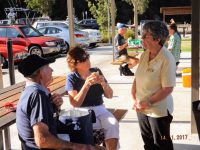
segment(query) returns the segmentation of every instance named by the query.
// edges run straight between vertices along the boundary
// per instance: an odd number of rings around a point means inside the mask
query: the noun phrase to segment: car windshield
[[[39,31],[32,27],[28,26],[22,26],[24,27],[20,27],[20,28],[22,32],[25,36],[26,37],[36,37],[43,36],[43,34],[39,32]]]

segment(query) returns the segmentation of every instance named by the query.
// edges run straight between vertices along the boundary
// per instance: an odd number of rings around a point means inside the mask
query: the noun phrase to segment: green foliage
[[[109,39],[108,38],[108,32],[106,31],[102,31],[101,33],[102,37],[101,42],[104,43],[108,43]],[[112,34],[110,32],[109,37],[112,41]]]
[[[128,2],[128,3],[133,5],[133,6],[137,5],[137,9],[139,14],[143,14],[146,10],[148,8],[149,0],[123,0],[127,2]]]
[[[87,0],[89,9],[94,18],[97,19],[97,22],[99,26],[101,31],[107,31],[108,21],[108,10],[110,14],[110,9],[111,5],[109,0],[99,0],[96,2],[95,2],[92,0]]]
[[[135,35],[133,30],[129,29],[127,29],[127,31],[124,37],[126,38],[124,39],[128,39],[130,36],[133,40],[135,37]]]
[[[27,7],[35,10],[39,12],[43,15],[50,16],[52,12],[52,7],[55,3],[55,0],[25,0],[26,4],[27,2]]]

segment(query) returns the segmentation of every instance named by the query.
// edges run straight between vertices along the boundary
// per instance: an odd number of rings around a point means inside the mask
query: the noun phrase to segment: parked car
[[[78,23],[78,24],[85,28],[90,29],[99,29],[99,27],[97,23],[96,19],[84,19],[82,20]]]
[[[86,29],[79,25],[75,23],[74,24],[75,31],[84,31],[82,32],[86,37],[85,46],[89,44],[89,46],[95,46],[96,44],[97,43],[101,41],[101,34],[99,30],[93,29]],[[68,25],[68,21],[36,21],[33,25],[33,27],[38,28],[40,28],[44,26],[54,26],[59,27],[57,26],[64,27],[68,28],[69,24]],[[67,43],[68,44],[69,42],[65,40]],[[75,38],[75,43],[76,41],[76,36]]]
[[[67,46],[64,41],[63,39],[59,38],[45,36],[33,27],[26,25],[0,25],[0,44],[6,44],[7,39],[9,38],[12,40],[12,44],[15,45],[25,46],[27,51],[31,54],[36,54],[40,56],[43,56],[49,54],[53,54],[62,52],[66,52],[67,48]]]
[[[89,36],[89,46],[94,46],[98,43],[101,42],[102,37],[100,31],[95,29],[82,29],[82,31],[88,32]]]
[[[13,55],[13,59],[15,63],[19,62],[23,59],[28,56],[28,53],[26,49],[25,51],[25,46],[13,45],[12,48]],[[4,68],[8,67],[8,55],[7,46],[4,44],[0,44],[0,50],[1,60],[1,64],[3,65],[3,69]]]
[[[152,20],[142,20],[141,19],[140,24],[138,28],[139,34],[142,35],[142,31],[144,24],[150,21],[154,21]]]
[[[57,37],[63,38],[68,46],[70,46],[69,43],[70,39],[69,34],[69,29],[67,21],[36,21],[32,26],[40,30],[40,32],[44,34],[45,35]],[[84,48],[89,46],[89,34],[86,32],[79,29],[75,27],[74,36],[76,45]],[[47,27],[48,25],[48,29]]]
[[[0,20],[0,25],[10,24],[11,22],[11,20],[7,19],[3,19],[5,20]]]
[[[38,31],[45,35],[45,36],[49,36],[58,37],[64,39],[64,40],[68,46],[69,48],[69,44],[68,44],[70,40],[69,33],[69,28],[67,27],[51,26],[46,26],[38,28]],[[82,48],[88,47],[89,43],[88,42],[88,38],[84,36],[87,36],[78,30],[75,30],[74,36],[75,38],[75,42],[76,46],[84,47]]]
[[[95,29],[87,29],[75,23],[74,24],[75,28],[80,29],[80,30],[88,33],[89,35],[89,46],[94,46],[98,43],[101,42],[102,36],[101,37],[101,32],[99,30]]]
[[[69,34],[69,26],[67,22],[68,21],[38,21],[34,22],[32,26],[37,29],[40,29],[40,30],[42,33],[41,28],[45,27],[46,28],[47,26],[56,27],[61,27],[66,28],[64,29],[68,31],[65,31],[65,38],[63,38],[68,46],[70,47],[69,43],[70,39]],[[80,30],[75,27],[75,28],[74,34],[75,42],[76,45],[84,48],[89,46],[89,36],[87,32],[83,31]],[[51,35],[49,36],[53,36],[55,35]],[[56,32],[58,32],[57,30]],[[46,33],[45,35],[47,35]]]

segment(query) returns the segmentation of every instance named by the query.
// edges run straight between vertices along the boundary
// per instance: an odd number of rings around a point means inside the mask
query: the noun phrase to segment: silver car
[[[50,36],[59,37],[65,40],[66,44],[69,46],[70,37],[69,36],[69,31],[68,24],[62,21],[36,21],[32,26],[36,28],[42,33],[47,36],[47,35]],[[86,32],[80,30],[76,28],[75,27],[74,33],[75,43],[76,45],[84,48],[89,46],[89,34]]]

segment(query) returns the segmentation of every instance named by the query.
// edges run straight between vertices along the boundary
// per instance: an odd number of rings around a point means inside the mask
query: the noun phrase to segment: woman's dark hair
[[[150,21],[146,23],[143,27],[143,31],[144,30],[147,32],[151,33],[151,36],[152,34],[154,40],[156,40],[160,39],[159,45],[160,44],[162,46],[163,46],[169,34],[168,28],[167,28],[166,24],[160,21],[156,21],[156,20],[154,21]]]
[[[75,69],[76,64],[82,62],[84,62],[89,59],[89,54],[83,49],[79,47],[74,47],[76,48],[73,48],[68,52],[67,57],[67,62],[70,69],[70,70],[74,71]]]
[[[174,30],[176,33],[177,31],[177,26],[174,22],[173,24],[170,24],[169,27],[170,28]]]
[[[177,25],[174,23],[172,24],[170,24],[169,27],[171,29],[175,31],[173,32],[176,32],[179,36],[181,39],[181,36],[177,29]]]

